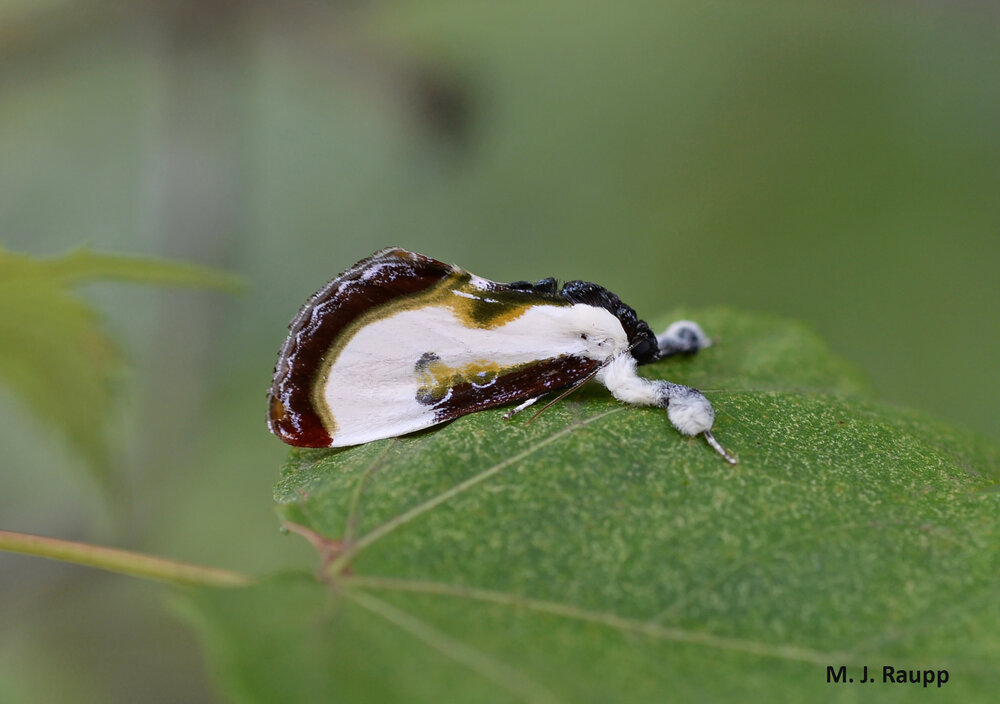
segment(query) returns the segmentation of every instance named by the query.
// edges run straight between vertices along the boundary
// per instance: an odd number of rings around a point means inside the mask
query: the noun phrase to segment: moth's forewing
[[[553,324],[571,304],[553,292],[516,288],[476,277],[465,270],[401,249],[385,249],[353,266],[314,294],[291,323],[289,335],[281,351],[269,395],[269,426],[287,444],[310,447],[344,446],[412,432],[462,415],[525,399],[572,384],[592,373],[601,362],[575,353],[579,347],[575,336]]]
[[[269,402],[268,420],[270,429],[286,443],[306,447],[329,447],[333,439],[313,405],[313,389],[317,374],[329,350],[349,326],[368,311],[402,297],[423,291],[438,284],[452,273],[453,267],[433,259],[397,248],[387,248],[361,261],[326,284],[309,299],[289,325],[289,334],[281,349],[268,394]]]

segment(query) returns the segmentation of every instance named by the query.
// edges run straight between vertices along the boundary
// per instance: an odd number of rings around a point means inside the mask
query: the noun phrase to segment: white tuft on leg
[[[659,386],[660,382],[655,382],[639,376],[636,371],[637,363],[630,353],[625,352],[616,356],[597,373],[596,379],[607,387],[614,397],[622,402],[638,405],[662,405],[663,396]]]
[[[669,419],[680,432],[686,435],[695,435],[711,429],[714,419],[714,412],[710,403],[700,392],[692,388],[664,381],[652,381],[639,376],[636,371],[636,361],[629,353],[615,356],[597,375],[597,379],[606,386],[615,398],[624,402],[637,405],[659,405],[667,409]]]
[[[668,417],[676,428],[685,435],[693,436],[710,430],[714,421],[714,411],[708,399],[698,391],[689,387],[671,384],[667,392],[669,403],[667,407]]]
[[[626,403],[638,405],[657,405],[665,408],[671,422],[680,433],[690,436],[703,434],[710,446],[714,449],[728,462],[735,465],[738,461],[722,447],[710,432],[714,421],[714,411],[709,401],[701,392],[693,388],[664,381],[652,381],[639,376],[636,372],[636,360],[626,352],[611,359],[596,375],[596,379],[605,385],[615,398]]]

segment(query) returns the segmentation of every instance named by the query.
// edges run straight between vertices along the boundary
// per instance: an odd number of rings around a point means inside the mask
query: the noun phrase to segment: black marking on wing
[[[517,281],[505,285],[512,289],[531,292],[545,296],[554,298],[559,295],[557,280],[554,278],[547,278],[534,283],[527,281]]]

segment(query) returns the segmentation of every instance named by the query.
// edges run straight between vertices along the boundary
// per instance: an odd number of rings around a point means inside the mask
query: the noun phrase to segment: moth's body
[[[520,401],[523,408],[548,391],[571,387],[593,377],[605,385],[617,399],[636,405],[664,405],[678,430],[690,435],[710,430],[714,414],[706,399],[694,389],[638,377],[635,365],[660,358],[662,352],[695,351],[709,343],[698,327],[690,323],[657,339],[632,310],[604,288],[584,282],[570,282],[558,290],[554,280],[502,284],[477,277],[461,269],[405,250],[385,249],[362,261],[315,293],[293,321],[275,370],[270,396],[269,427],[289,444],[312,447],[340,447],[406,434],[473,412]]]

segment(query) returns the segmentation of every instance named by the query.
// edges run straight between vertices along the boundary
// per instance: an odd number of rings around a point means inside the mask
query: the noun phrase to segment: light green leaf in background
[[[625,407],[596,386],[568,397],[530,424],[520,417],[506,423],[498,410],[479,413],[422,433],[337,451],[292,451],[275,491],[282,519],[344,544],[321,582],[306,574],[275,577],[243,590],[200,590],[182,598],[180,607],[202,634],[222,690],[239,702],[392,701],[554,702],[911,700],[922,685],[882,684],[882,666],[950,672],[945,696],[952,701],[989,701],[1000,688],[1000,562],[1000,453],[977,436],[867,399],[855,373],[802,326],[761,316],[713,310],[676,314],[696,319],[721,342],[696,356],[644,366],[643,373],[703,387],[717,411],[716,436],[741,459],[737,467],[726,464],[700,440],[680,437],[661,410]],[[846,665],[855,678],[866,664],[877,676],[876,684],[826,684],[827,666]]]
[[[80,283],[115,280],[135,283],[199,287],[232,292],[242,285],[237,277],[196,265],[96,253],[81,249],[52,259],[39,259],[0,250],[0,388],[15,395],[44,422],[56,429],[84,456],[97,479],[106,487],[112,479],[107,427],[113,412],[114,380],[123,367],[122,354],[103,329],[97,314],[71,290]]]

